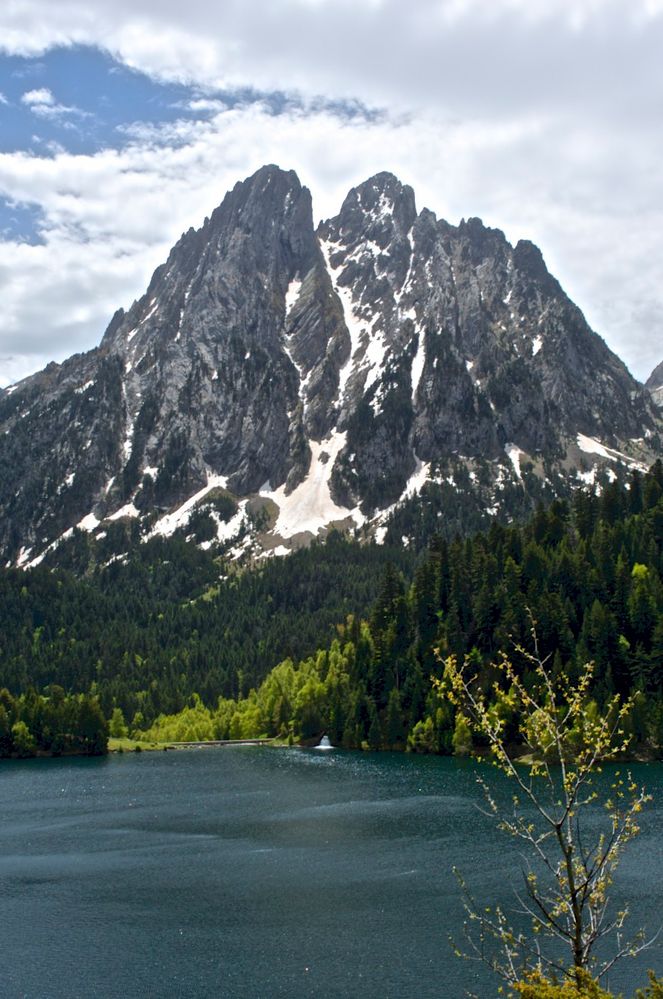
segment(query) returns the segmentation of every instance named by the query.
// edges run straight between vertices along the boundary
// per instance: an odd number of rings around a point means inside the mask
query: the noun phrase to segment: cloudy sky
[[[379,170],[389,169],[414,187],[418,203],[454,223],[475,214],[511,239],[530,238],[540,246],[550,268],[596,329],[642,380],[663,357],[663,0],[186,0],[1,0],[0,25],[0,386],[97,343],[112,313],[142,293],[152,271],[184,229],[201,224],[229,187],[268,161],[295,170],[312,191],[316,216],[335,215],[348,188]]]

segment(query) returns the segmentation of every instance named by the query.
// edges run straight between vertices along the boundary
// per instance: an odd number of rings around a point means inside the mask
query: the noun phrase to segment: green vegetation
[[[162,750],[169,747],[162,744],[124,737],[120,738],[114,737],[110,737],[108,741],[108,752],[114,752],[118,753],[150,751]]]
[[[107,751],[108,735],[108,726],[100,707],[98,698],[90,694],[66,695],[62,687],[52,684],[41,696],[32,688],[18,698],[14,698],[7,689],[0,689],[0,758],[25,758],[41,755],[57,756],[70,754],[101,755]]]
[[[513,996],[517,996],[521,999],[622,999],[621,995],[617,997],[601,988],[589,975],[582,975],[580,983],[568,980],[560,984],[550,981],[540,974],[535,972],[523,981],[515,984]],[[649,975],[649,985],[643,990],[637,990],[635,999],[663,999],[663,980],[659,979],[650,970]]]
[[[468,955],[483,961],[513,988],[524,973],[538,977],[548,973],[572,982],[578,991],[604,976],[621,958],[636,956],[647,945],[643,930],[626,939],[622,932],[629,910],[615,911],[610,899],[611,884],[627,843],[639,833],[638,814],[650,797],[627,775],[615,774],[611,785],[594,781],[603,764],[628,750],[630,739],[626,728],[636,700],[615,694],[598,713],[587,699],[594,677],[594,665],[587,663],[574,683],[563,673],[556,675],[538,654],[536,632],[532,629],[533,654],[521,650],[531,665],[531,678],[526,685],[505,655],[495,665],[496,679],[489,698],[476,681],[476,667],[470,659],[460,666],[453,656],[447,659],[443,678],[436,685],[446,692],[471,729],[487,741],[495,765],[512,781],[515,791],[508,806],[500,808],[487,780],[480,778],[489,814],[494,815],[499,829],[513,837],[524,851],[523,890],[516,893],[524,923],[515,926],[510,915],[499,905],[493,909],[477,905],[459,875],[467,918],[464,927]],[[531,762],[526,767],[514,760],[514,717],[517,725],[517,742],[527,748]],[[597,957],[597,946],[608,939],[611,949]],[[588,806],[592,812],[591,824],[587,819]]]
[[[130,560],[95,569],[83,542],[70,570],[0,570],[0,681],[14,696],[58,682],[69,694],[96,696],[116,738],[145,734],[148,740],[273,737],[294,741],[327,733],[333,742],[347,746],[464,754],[486,751],[486,744],[430,680],[447,656],[470,660],[483,690],[490,691],[494,680],[493,662],[500,650],[509,650],[516,675],[529,684],[532,666],[517,647],[527,647],[531,616],[536,620],[541,657],[551,656],[552,673],[577,679],[586,661],[596,663],[589,699],[599,712],[614,694],[635,697],[629,732],[629,753],[660,754],[663,741],[663,467],[659,461],[646,476],[634,472],[628,484],[605,483],[600,495],[581,490],[569,503],[557,500],[522,526],[493,523],[487,532],[451,541],[437,536],[419,558],[407,550],[352,543],[334,535],[326,542],[241,573],[177,538],[139,545]]]
[[[377,595],[382,572],[389,561],[409,576],[415,559],[409,553],[373,545],[361,546],[333,535],[327,542],[239,573],[179,538],[154,541],[138,547],[130,561],[87,572],[87,555],[69,571],[0,569],[0,684],[17,696],[31,685],[40,690],[55,681],[72,693],[96,692],[107,719],[119,707],[129,729],[150,726],[160,713],[177,713],[188,705],[193,693],[198,693],[206,705],[215,705],[219,696],[235,698],[247,695],[283,657],[303,658],[331,640],[335,626],[351,612],[366,615]]]
[[[526,976],[526,980],[518,983],[514,986],[515,994],[523,999],[613,999],[612,995],[604,990],[586,974],[580,974],[580,982],[568,980],[559,985],[549,981],[537,971],[530,975]]]
[[[660,754],[663,741],[663,467],[658,463],[646,477],[634,473],[628,489],[613,483],[599,496],[580,492],[570,506],[558,500],[523,527],[493,525],[488,533],[450,543],[438,538],[415,569],[411,584],[392,565],[385,568],[378,595],[367,621],[348,615],[329,646],[303,659],[287,658],[242,697],[190,700],[183,714],[165,711],[154,726],[138,726],[152,738],[186,738],[180,733],[208,731],[215,738],[272,736],[301,740],[325,731],[334,743],[348,747],[407,749],[416,752],[466,754],[485,751],[487,743],[429,679],[441,671],[441,659],[454,654],[460,662],[468,656],[483,690],[492,691],[495,678],[494,660],[500,650],[510,649],[515,673],[526,685],[532,681],[532,665],[524,651],[530,637],[530,614],[536,621],[541,657],[551,657],[552,673],[576,680],[589,660],[595,667],[586,710],[598,714],[615,694],[634,697],[629,722],[629,753]],[[510,733],[518,741],[518,716],[513,712]]]

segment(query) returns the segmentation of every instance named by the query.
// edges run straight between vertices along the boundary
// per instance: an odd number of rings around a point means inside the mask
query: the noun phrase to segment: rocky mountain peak
[[[394,237],[403,238],[410,230],[417,216],[415,197],[412,188],[403,184],[390,172],[381,172],[351,190],[346,197],[336,220],[337,235],[348,246],[355,244],[361,237],[373,240],[380,249],[386,248]]]
[[[186,231],[152,277],[145,295],[114,315],[98,349],[49,368],[0,394],[0,547],[6,559],[25,565],[53,558],[84,531],[99,548],[181,530],[212,544],[241,554],[277,551],[305,542],[332,524],[381,538],[403,503],[429,504],[425,531],[463,528],[493,514],[508,518],[539,500],[595,479],[597,461],[616,473],[661,452],[659,411],[549,275],[539,249],[525,240],[512,247],[502,233],[473,218],[454,227],[424,208],[418,215],[413,190],[387,171],[350,190],[338,215],[314,229],[311,196],[293,172],[270,165],[234,187],[199,229]]]
[[[295,216],[303,209],[310,208],[310,192],[303,188],[294,170],[286,171],[274,165],[269,165],[261,168],[249,178],[236,184],[213,213],[210,221],[213,230],[221,230],[229,228],[255,232],[256,228],[265,235]],[[303,206],[299,203],[303,195]]]
[[[520,239],[513,250],[513,260],[514,268],[528,280],[536,282],[550,294],[559,293],[561,290],[558,283],[550,274],[545,263],[541,250],[531,242],[532,241]]]

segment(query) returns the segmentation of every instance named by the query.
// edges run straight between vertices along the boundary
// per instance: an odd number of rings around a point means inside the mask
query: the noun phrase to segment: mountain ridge
[[[311,194],[294,173],[269,165],[234,187],[199,229],[185,232],[153,275],[144,296],[114,315],[97,348],[27,378],[0,395],[0,550],[7,561],[26,565],[53,553],[79,529],[96,538],[121,524],[132,539],[186,528],[194,511],[207,519],[207,541],[236,555],[287,550],[334,526],[380,536],[393,505],[431,484],[454,481],[465,468],[471,484],[484,479],[484,508],[504,508],[507,495],[539,489],[529,472],[554,494],[596,477],[597,462],[612,474],[660,454],[660,414],[626,368],[593,331],[547,269],[541,251],[527,240],[511,246],[502,233],[473,218],[454,226],[424,208],[418,213],[413,190],[388,172],[380,173],[349,191],[337,216],[314,227]]]

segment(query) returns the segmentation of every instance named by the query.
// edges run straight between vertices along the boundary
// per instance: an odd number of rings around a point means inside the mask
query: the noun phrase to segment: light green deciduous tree
[[[453,656],[446,660],[443,678],[435,682],[446,691],[478,740],[489,745],[494,764],[513,782],[514,790],[508,808],[501,807],[488,781],[480,777],[489,811],[501,827],[525,848],[527,865],[512,917],[501,905],[489,910],[476,905],[464,881],[466,955],[483,960],[512,987],[531,976],[552,977],[581,989],[590,976],[598,982],[619,959],[639,953],[646,944],[644,933],[624,934],[627,908],[618,909],[611,904],[610,888],[626,844],[638,833],[638,814],[649,797],[626,773],[595,779],[603,764],[614,760],[628,748],[628,721],[634,702],[614,697],[600,713],[591,700],[593,664],[586,664],[576,682],[554,672],[538,653],[536,633],[532,627],[533,653],[517,648],[529,667],[526,684],[505,655],[495,664],[496,680],[488,696],[481,688],[471,663],[459,664]]]

